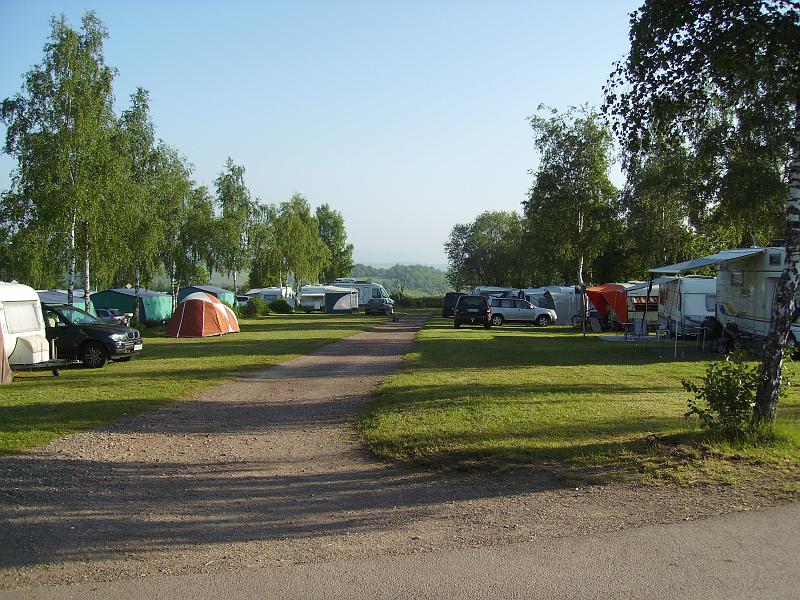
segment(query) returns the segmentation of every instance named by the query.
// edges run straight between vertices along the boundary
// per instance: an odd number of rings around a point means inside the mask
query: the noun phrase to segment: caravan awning
[[[748,248],[744,249],[735,249],[722,251],[716,254],[701,258],[652,269],[648,272],[655,274],[670,275],[675,275],[728,261],[736,260],[764,252],[765,248]]]

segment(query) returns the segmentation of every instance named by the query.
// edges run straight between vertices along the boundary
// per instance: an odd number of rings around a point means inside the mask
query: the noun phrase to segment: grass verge
[[[240,334],[208,338],[174,339],[163,337],[163,329],[144,330],[145,351],[128,363],[111,363],[101,369],[84,369],[81,365],[66,369],[57,378],[48,373],[18,373],[13,384],[0,388],[0,453],[12,453],[46,443],[58,436],[102,425],[123,416],[156,408],[166,403],[190,397],[194,393],[243,371],[264,368],[309,352],[325,344],[361,331],[383,321],[385,317],[358,315],[277,315],[256,319],[242,319]]]
[[[606,481],[623,478],[670,479],[683,483],[704,482],[731,482],[750,475],[767,475],[789,483],[800,481],[800,395],[795,390],[780,406],[774,442],[766,447],[743,444],[736,447],[702,433],[694,420],[685,419],[687,393],[681,388],[681,378],[700,379],[712,354],[697,351],[692,343],[680,343],[675,358],[672,344],[605,342],[592,335],[584,339],[570,328],[501,327],[453,329],[449,320],[436,318],[419,334],[416,350],[406,357],[406,370],[384,382],[376,402],[361,417],[362,434],[374,452],[389,459],[439,468],[486,468],[499,471],[521,467],[548,469],[566,480]],[[790,379],[796,379],[798,364],[788,365]]]

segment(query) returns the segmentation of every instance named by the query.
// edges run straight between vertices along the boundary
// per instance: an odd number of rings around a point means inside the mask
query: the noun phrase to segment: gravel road
[[[338,341],[311,354],[255,374],[224,383],[185,403],[117,422],[105,428],[68,436],[27,454],[0,458],[0,588],[10,588],[182,574],[425,553],[610,532],[648,524],[672,523],[775,504],[775,500],[745,486],[650,486],[626,484],[573,488],[544,473],[492,477],[484,473],[446,474],[406,469],[376,460],[360,445],[352,423],[381,381],[400,367],[426,317],[414,316]]]

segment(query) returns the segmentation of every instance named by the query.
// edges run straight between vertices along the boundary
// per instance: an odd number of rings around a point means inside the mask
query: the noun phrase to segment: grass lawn
[[[306,353],[332,341],[351,335],[383,321],[385,317],[358,315],[274,315],[257,319],[241,319],[241,333],[218,337],[191,339],[172,339],[163,337],[163,329],[142,330],[145,348],[141,355],[126,363],[111,363],[101,369],[88,369],[78,366],[66,369],[57,378],[48,373],[18,373],[13,384],[0,388],[0,453],[16,452],[45,443],[61,435],[98,426],[125,415],[152,409],[169,402],[187,398],[199,390],[240,372],[266,367]]]
[[[780,404],[776,442],[767,448],[735,447],[715,441],[699,431],[696,421],[683,418],[687,396],[681,385],[681,378],[700,379],[711,354],[697,351],[692,342],[681,343],[674,359],[672,343],[609,343],[588,335],[586,339],[569,327],[540,328],[517,326],[454,329],[450,320],[435,318],[419,335],[416,351],[406,357],[406,370],[384,382],[377,401],[362,415],[361,424],[366,441],[378,455],[395,460],[441,468],[481,467],[497,470],[531,466],[555,471],[562,479],[605,480],[629,477],[674,479],[680,481],[732,481],[752,473],[783,478],[793,491],[800,481],[800,391],[794,391]],[[799,365],[788,366],[790,378],[795,380]]]

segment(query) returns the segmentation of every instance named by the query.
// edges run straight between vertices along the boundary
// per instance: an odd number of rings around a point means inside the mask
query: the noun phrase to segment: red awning
[[[605,320],[611,318],[623,323],[628,323],[627,298],[626,290],[622,285],[616,284],[603,284],[605,285],[590,287],[586,289],[586,293],[590,300],[597,310],[601,319]]]

